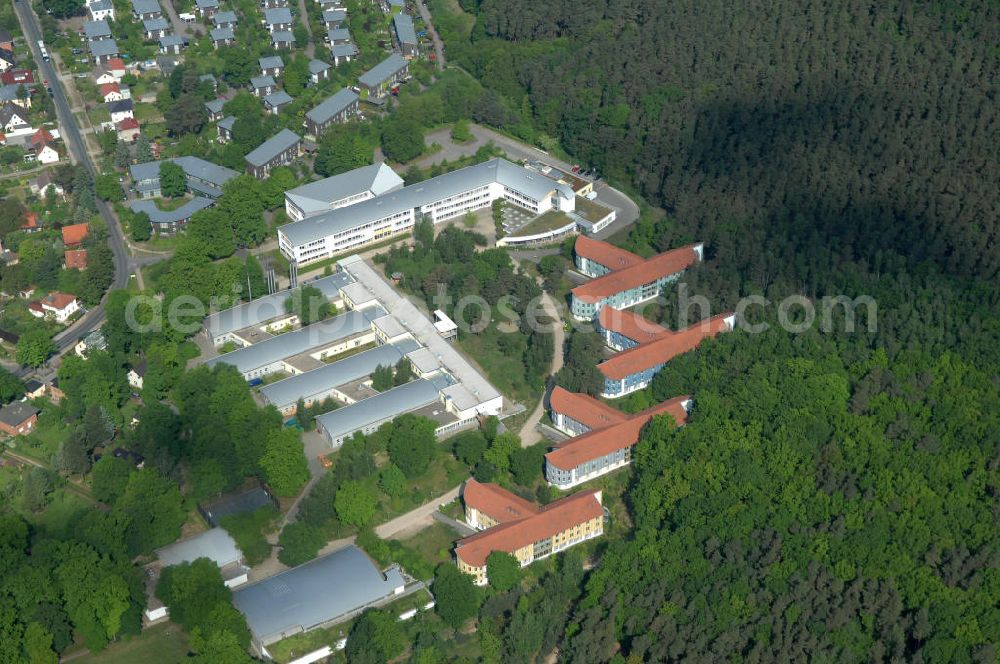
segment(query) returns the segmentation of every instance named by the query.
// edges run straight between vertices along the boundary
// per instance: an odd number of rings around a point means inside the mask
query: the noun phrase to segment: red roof
[[[481,483],[471,478],[465,485],[463,493],[463,500],[467,505],[476,509],[502,524],[536,514],[540,511],[535,504],[520,497],[493,483]]]
[[[587,490],[556,501],[543,507],[535,514],[499,525],[461,540],[456,547],[456,556],[467,564],[477,568],[485,566],[487,557],[494,551],[513,552],[537,541],[551,537],[575,526],[597,518],[603,518],[600,490]]]
[[[618,380],[659,364],[664,363],[677,356],[694,349],[705,339],[731,329],[728,319],[733,313],[725,313],[699,322],[683,330],[669,334],[649,342],[624,351],[599,364],[598,367],[606,378]]]
[[[125,69],[125,64],[122,58],[110,58],[106,65],[106,69],[113,71],[117,70],[124,71]]]
[[[62,234],[64,245],[69,246],[79,245],[87,236],[89,231],[89,226],[86,222],[62,227]]]
[[[139,129],[140,126],[138,121],[133,118],[126,118],[118,122],[117,129],[120,131]]]
[[[59,310],[64,309],[76,300],[75,296],[68,294],[54,291],[41,300],[37,301],[39,307],[33,307],[36,311],[43,310],[47,307]],[[30,304],[36,304],[34,302]]]
[[[67,269],[75,269],[82,270],[87,267],[87,250],[83,249],[78,249],[74,250],[66,250],[64,253],[65,264]]]
[[[617,450],[635,445],[644,426],[656,415],[670,414],[679,427],[687,421],[687,413],[683,404],[691,397],[684,395],[661,403],[631,416],[625,421],[569,439],[550,452],[546,454],[546,462],[560,469],[569,470],[589,461],[600,458]]]
[[[681,272],[699,260],[699,255],[694,249],[700,245],[694,244],[660,254],[640,263],[631,265],[591,280],[573,289],[572,293],[574,297],[585,302],[594,303],[620,292],[653,282],[659,278]]]
[[[55,140],[49,131],[44,128],[40,128],[31,136],[31,142],[33,146],[43,145]]]
[[[106,97],[109,93],[115,92],[120,93],[121,91],[119,85],[116,83],[106,83],[99,86],[99,92],[102,97]]]
[[[609,306],[601,307],[598,318],[600,328],[619,333],[640,344],[646,343],[663,336],[673,334],[670,330],[628,310],[617,310]]]
[[[13,69],[0,74],[0,81],[7,85],[20,84],[29,84],[34,83],[34,77],[32,71],[24,69]]]
[[[550,409],[568,416],[593,430],[603,428],[626,420],[627,416],[597,399],[582,393],[573,393],[556,385],[550,396]]]
[[[21,226],[22,229],[33,229],[39,226],[36,213],[32,211],[27,211],[25,214],[25,222]]]
[[[574,250],[576,254],[583,257],[596,262],[613,271],[641,263],[645,260],[642,257],[608,243],[590,238],[579,234],[575,243]]]

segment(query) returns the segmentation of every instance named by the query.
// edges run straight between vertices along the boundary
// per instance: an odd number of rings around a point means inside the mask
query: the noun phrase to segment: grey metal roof
[[[409,64],[407,60],[397,53],[393,53],[384,60],[368,71],[358,77],[359,82],[370,87],[375,87],[400,71]]]
[[[166,48],[179,45],[182,46],[186,44],[186,40],[184,37],[176,35],[167,35],[159,38],[159,42],[160,46]]]
[[[251,87],[255,89],[259,89],[276,86],[276,82],[273,76],[269,75],[253,77],[250,80]]]
[[[217,13],[212,17],[213,23],[217,26],[221,24],[233,23],[237,23],[237,15],[232,11],[226,10],[228,11],[221,11]]]
[[[269,56],[265,57],[262,57],[258,59],[260,66],[262,70],[273,68],[284,68],[284,64],[282,58],[279,56]]]
[[[322,18],[324,22],[343,22],[346,18],[346,11],[342,9],[327,9],[322,12]]]
[[[130,201],[128,205],[134,213],[144,212],[149,216],[152,223],[157,224],[173,224],[189,219],[193,214],[214,204],[213,200],[202,197],[194,197],[177,209],[166,211],[160,210],[152,200],[144,199]]]
[[[322,124],[354,103],[359,99],[358,95],[350,89],[344,88],[333,95],[327,98],[318,105],[306,113],[306,117],[316,123]]]
[[[161,12],[161,9],[157,0],[132,0],[132,6],[135,13],[140,15],[148,13]]]
[[[328,29],[327,36],[330,43],[333,44],[340,41],[351,41],[351,36],[350,31],[346,28],[340,27]]]
[[[441,400],[439,391],[448,385],[438,380],[441,376],[433,379],[418,379],[317,417],[316,421],[332,439],[348,436],[369,426],[389,421],[401,415]],[[441,410],[446,409],[442,403]]]
[[[214,41],[221,41],[234,38],[234,30],[230,27],[223,27],[221,28],[213,28],[210,32],[211,36]]]
[[[345,43],[341,44],[335,44],[330,47],[330,52],[333,57],[344,57],[355,56],[359,53],[357,47],[352,43]]]
[[[218,121],[217,126],[232,131],[233,126],[236,120],[235,116],[230,115],[230,116],[225,117]]]
[[[266,645],[289,635],[308,630],[388,597],[405,584],[398,568],[392,567],[383,574],[372,562],[362,550],[352,544],[342,549],[266,579],[243,587],[233,593],[233,605],[246,617],[247,623],[255,639]]]
[[[107,20],[102,19],[97,21],[88,21],[83,25],[85,36],[89,39],[93,39],[111,35],[111,30]]]
[[[214,8],[219,6],[218,0],[196,0],[196,5],[200,8],[205,9]]]
[[[378,196],[402,187],[405,182],[385,162],[359,168],[315,182],[310,183],[285,192],[285,196],[304,213],[307,217],[330,209],[331,205],[340,200],[369,191]]]
[[[14,401],[0,408],[0,421],[10,426],[16,427],[34,415],[40,412],[38,408],[26,402],[18,401]]]
[[[311,74],[318,74],[330,69],[331,65],[327,63],[317,59],[313,59],[308,63],[308,67]]]
[[[288,42],[290,43],[295,41],[294,35],[291,31],[283,30],[281,31],[274,31],[271,35],[272,44],[277,44],[281,42]]]
[[[96,57],[111,56],[115,56],[119,54],[118,46],[115,39],[104,39],[102,40],[94,41],[89,43],[89,48],[92,54]]]
[[[264,9],[264,20],[267,25],[284,24],[292,24],[292,17],[290,9],[286,7],[281,7],[279,8]]]
[[[278,90],[277,92],[264,96],[263,100],[268,106],[277,107],[290,103],[294,101],[292,97],[288,93],[283,90]]]
[[[199,558],[207,558],[215,562],[219,568],[238,561],[242,558],[242,554],[233,538],[222,528],[216,527],[188,539],[173,543],[156,551],[157,558],[165,566],[170,566],[193,562]]]
[[[211,314],[205,318],[204,326],[213,337],[219,336],[263,322],[285,314],[284,303],[290,296],[294,289],[287,289],[228,309]],[[338,297],[340,288],[354,281],[346,272],[338,272],[329,276],[303,283],[319,290],[329,299]]]
[[[389,339],[405,334],[409,331],[391,315],[387,315],[373,321],[373,325]]]
[[[259,392],[267,401],[280,409],[295,403],[300,398],[307,400],[316,395],[336,387],[372,374],[378,366],[393,366],[404,356],[396,346],[388,344],[377,346],[371,349],[328,364],[320,368],[293,376],[262,387]]]
[[[301,141],[301,137],[287,129],[283,129],[245,156],[247,162],[254,166],[262,166],[297,143]]]
[[[199,505],[199,510],[205,518],[213,527],[218,525],[220,520],[228,516],[252,512],[267,506],[276,507],[277,503],[264,487],[256,486],[247,490],[229,494],[209,502]]]
[[[372,307],[361,311],[349,311],[329,319],[289,332],[282,333],[263,341],[208,360],[205,364],[210,367],[221,363],[233,366],[243,373],[283,360],[318,347],[327,346],[370,329],[371,320],[385,313],[380,307]]]
[[[392,7],[405,7],[405,0],[388,0],[388,4]]]
[[[563,186],[544,176],[503,159],[494,159],[483,163],[456,170],[348,207],[334,210],[282,226],[278,229],[287,237],[294,247],[328,236],[348,231],[366,223],[410,209],[418,208],[494,182],[498,182],[540,201],[550,192]]]
[[[169,159],[181,167],[187,176],[209,182],[221,188],[227,181],[239,175],[236,171],[193,156],[185,156]],[[134,165],[129,167],[130,177],[136,182],[158,179],[161,161],[153,161]]]
[[[166,19],[162,17],[158,17],[156,18],[143,20],[144,31],[163,30],[169,29],[170,25]]]
[[[226,102],[226,99],[218,98],[204,103],[205,107],[213,114],[221,113]]]
[[[92,15],[98,12],[102,11],[113,10],[113,4],[112,0],[97,0],[91,3],[88,9]]]
[[[417,45],[417,40],[412,17],[403,13],[398,13],[393,16],[393,23],[398,38],[401,43]]]

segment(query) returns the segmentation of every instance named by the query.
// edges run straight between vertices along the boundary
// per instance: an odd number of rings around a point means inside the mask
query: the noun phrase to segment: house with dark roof
[[[324,9],[322,13],[322,18],[324,25],[328,30],[333,28],[340,27],[346,20],[347,15],[345,10],[336,8],[332,8],[328,9]]]
[[[290,9],[286,7],[270,8],[264,10],[264,24],[270,33],[290,30],[292,26],[292,17]]]
[[[219,8],[219,4],[218,0],[196,0],[195,5],[195,10],[202,18],[210,18],[218,12]]]
[[[344,63],[353,61],[359,54],[357,47],[352,42],[331,45],[330,50],[331,59],[336,67]]]
[[[283,60],[280,56],[268,56],[259,58],[258,60],[262,76],[270,76],[276,78],[280,77],[285,67]]]
[[[105,105],[110,115],[112,123],[116,123],[127,118],[134,118],[134,106],[131,99],[124,99],[116,101],[110,102]]]
[[[305,123],[308,132],[317,138],[332,124],[345,122],[352,117],[357,115],[359,108],[359,96],[351,90],[344,88],[324,100],[305,114]]]
[[[156,40],[168,34],[170,29],[170,25],[168,21],[162,17],[151,19],[147,19],[143,21],[144,34],[147,40]]]
[[[289,30],[282,30],[271,33],[272,47],[276,49],[291,49],[295,41],[294,34]]]
[[[311,85],[316,85],[323,81],[328,79],[331,68],[331,65],[318,59],[313,59],[308,64]]]
[[[222,98],[218,98],[205,102],[204,105],[208,113],[208,121],[217,121],[224,117],[223,110],[225,104],[227,100]]]
[[[418,42],[412,18],[408,14],[402,13],[394,14],[392,21],[393,25],[393,29],[398,47],[404,56],[410,58],[415,57],[418,53]]]
[[[259,5],[260,9],[268,9],[279,8],[288,6],[287,0],[260,0]]]
[[[14,401],[0,408],[0,430],[11,436],[25,435],[31,432],[37,423],[37,416],[40,410],[27,402],[19,401]]]
[[[238,174],[237,172],[193,156],[185,156],[171,159],[172,162],[180,166],[186,175],[186,186],[190,192],[214,199],[221,196],[223,185]],[[139,198],[151,198],[160,196],[160,160],[133,165],[128,168],[133,187]]]
[[[258,179],[266,179],[274,168],[292,163],[301,155],[302,147],[301,137],[287,129],[283,129],[246,155],[247,173]]]
[[[112,0],[95,0],[87,5],[87,9],[89,17],[92,21],[103,20],[115,20],[115,12]]]
[[[187,39],[184,37],[176,35],[167,35],[159,37],[159,47],[160,53],[167,54],[180,54],[187,44]]]
[[[110,27],[107,21],[102,19],[97,21],[89,21],[85,23],[83,27],[84,35],[88,42],[97,41],[105,39],[111,39],[112,35]]]
[[[143,359],[130,368],[126,375],[127,381],[130,386],[137,390],[143,389],[143,382],[148,368],[148,364],[145,359]]]
[[[193,214],[214,205],[214,200],[200,196],[195,196],[179,207],[171,210],[161,210],[154,201],[146,199],[129,201],[127,205],[135,213],[145,213],[158,234],[171,234],[185,226]]]
[[[213,25],[217,28],[229,27],[230,28],[235,28],[237,21],[237,15],[232,11],[228,10],[226,11],[220,11],[212,17]]]
[[[0,49],[11,51],[13,50],[13,39],[10,32],[8,30],[0,28]]]
[[[26,114],[22,108],[10,103],[6,103],[0,109],[0,127],[7,133],[12,133],[16,131],[30,127]]]
[[[210,33],[214,48],[217,49],[221,46],[229,46],[234,42],[235,36],[234,31],[232,27],[221,27],[219,28],[213,28]]]
[[[141,20],[153,19],[162,16],[162,11],[157,0],[131,0],[134,15],[136,19]]]
[[[16,65],[16,57],[12,50],[0,49],[0,72],[4,72],[15,67]]]
[[[250,79],[250,87],[253,94],[258,97],[263,97],[276,91],[277,89],[277,85],[275,79],[271,76],[266,75],[258,77],[254,77]]]
[[[294,101],[292,97],[288,93],[283,90],[279,90],[271,94],[267,95],[263,98],[265,109],[268,113],[275,115],[279,113],[281,109]]]
[[[267,506],[278,508],[278,502],[265,487],[258,485],[246,489],[230,493],[199,505],[198,510],[208,523],[213,527],[218,527],[223,517],[249,513]]]
[[[392,87],[404,81],[408,76],[408,61],[397,53],[393,53],[370,70],[358,77],[359,85],[363,91],[367,89],[369,96],[378,97],[385,95]]]
[[[228,116],[218,121],[217,126],[217,136],[219,141],[223,143],[227,142],[232,139],[233,126],[236,120],[235,116]]]
[[[98,41],[89,42],[89,48],[96,63],[108,63],[113,59],[118,57],[120,53],[115,39],[103,39]]]

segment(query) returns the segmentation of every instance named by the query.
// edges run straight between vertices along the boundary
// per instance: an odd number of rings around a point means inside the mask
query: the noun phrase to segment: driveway
[[[550,326],[553,334],[554,352],[548,375],[554,375],[562,368],[564,361],[563,353],[565,340],[565,332],[562,320],[555,302],[548,292],[543,292],[541,302],[545,314],[555,322]],[[545,412],[545,400],[543,395],[536,407],[520,430],[519,435],[523,447],[528,447],[541,441],[543,437],[537,430],[537,426]]]
[[[433,499],[411,511],[376,527],[373,532],[383,539],[397,539],[420,530],[432,524],[434,520],[434,514],[442,504],[446,504],[458,498],[461,485],[453,488],[444,494]]]
[[[431,15],[429,11],[422,0],[417,0],[417,7],[428,34],[433,42],[437,60],[437,65],[439,70],[444,70],[446,62],[444,52],[444,44],[433,25]]]
[[[171,0],[164,0],[161,4],[166,10],[168,18],[171,23],[174,33],[179,36],[194,34],[199,36],[203,32],[201,24],[195,23],[187,23],[180,20]]]

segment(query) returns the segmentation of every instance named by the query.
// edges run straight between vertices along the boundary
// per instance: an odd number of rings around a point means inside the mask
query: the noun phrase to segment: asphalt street
[[[64,91],[52,63],[41,58],[37,44],[41,39],[41,31],[37,17],[25,0],[15,0],[14,7],[43,79],[48,81],[57,115],[62,136],[77,165],[87,169],[93,176],[97,174]],[[111,288],[115,289],[127,287],[131,272],[131,262],[125,247],[121,229],[109,206],[105,202],[98,200],[98,211],[109,229],[108,239],[114,258],[115,276]],[[58,353],[76,344],[78,340],[100,325],[104,316],[103,303],[91,309],[73,325],[55,336],[54,341]]]

